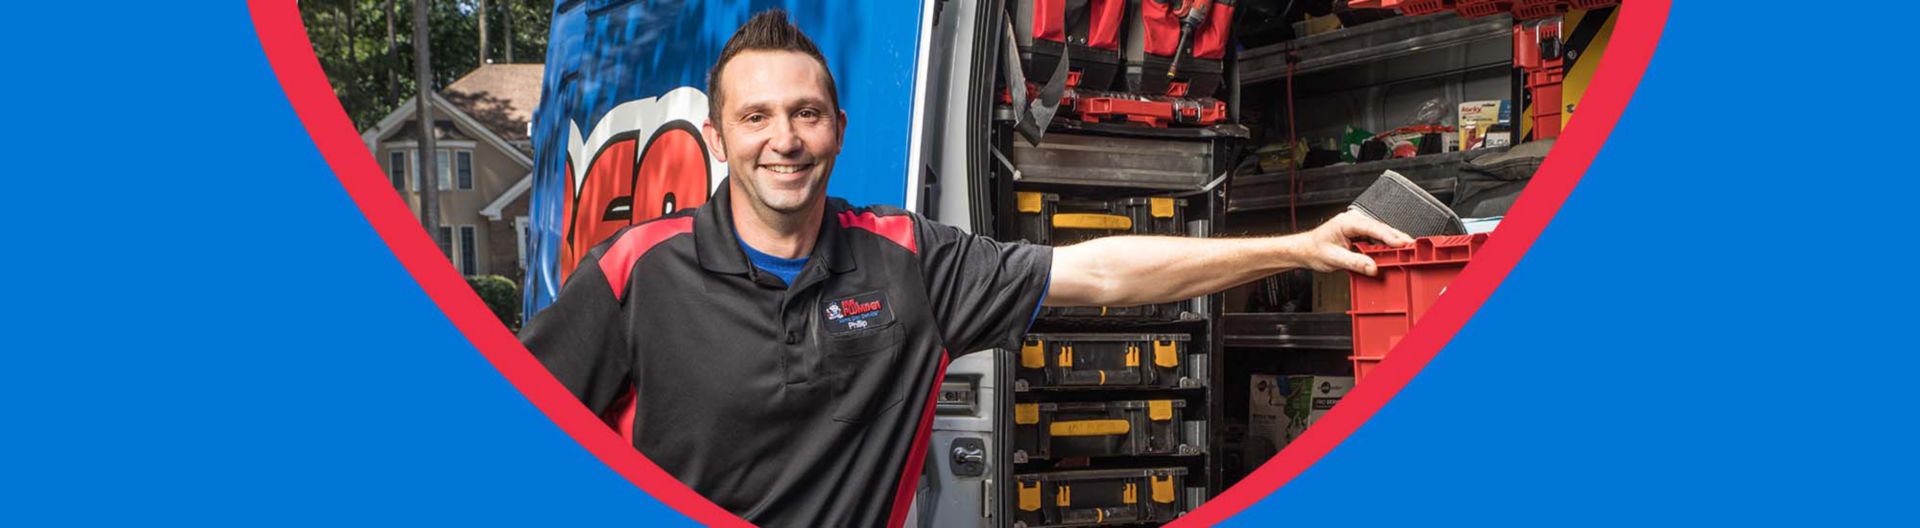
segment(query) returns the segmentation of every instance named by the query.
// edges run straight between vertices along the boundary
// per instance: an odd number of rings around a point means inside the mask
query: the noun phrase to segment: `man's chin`
[[[782,214],[792,214],[806,212],[817,199],[816,193],[797,191],[790,191],[786,192],[771,192],[762,195],[764,199],[763,204],[769,209]]]

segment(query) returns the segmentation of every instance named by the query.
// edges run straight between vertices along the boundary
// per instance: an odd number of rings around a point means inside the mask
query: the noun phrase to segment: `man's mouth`
[[[786,174],[792,174],[801,172],[811,167],[814,164],[808,163],[806,164],[763,164],[761,167],[777,173]]]

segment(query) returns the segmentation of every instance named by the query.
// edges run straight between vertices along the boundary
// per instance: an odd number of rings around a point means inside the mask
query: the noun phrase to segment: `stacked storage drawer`
[[[1192,509],[1203,496],[1203,490],[1186,488],[1187,472],[1184,468],[1063,471],[1017,475],[1017,503],[1013,518],[1017,527],[1029,528],[1169,522]]]
[[[1064,246],[1100,237],[1124,234],[1157,235],[1185,235],[1185,200],[1163,197],[1129,198],[1110,200],[1070,200],[1051,193],[1020,192],[1016,194],[1017,236],[1030,243],[1054,246]],[[1048,317],[1127,318],[1166,320],[1180,319],[1185,311],[1185,301],[1140,306],[1043,308],[1040,315]]]
[[[1189,336],[1185,334],[1043,334],[1028,334],[1021,347],[1015,385],[1016,390],[1083,388],[1097,389],[1106,388],[1163,389],[1204,387],[1206,383],[1206,360],[1204,356],[1190,353]]]
[[[1110,402],[1041,403],[1020,403],[1015,408],[1015,463],[1021,463],[1034,459],[1155,455],[1196,455],[1204,449],[1204,426],[1189,426],[1182,418],[1185,413],[1186,402],[1182,400],[1130,400]]]
[[[997,376],[1011,376],[1011,396],[996,406],[995,440],[1002,467],[994,510],[992,525],[1029,528],[1157,525],[1170,522],[1202,503],[1219,480],[1211,437],[1219,402],[1210,385],[1216,296],[1140,306],[1043,307],[1009,366],[1002,357]],[[1214,99],[1222,59],[1216,54],[1186,52],[1176,78],[1167,75],[1173,56],[1156,57],[1149,94],[1133,89],[1128,67],[1143,72],[1140,60],[1128,60],[1127,25],[1139,25],[1139,0],[1021,0],[1010,3],[1022,71],[994,87],[1008,116],[1017,115],[1065,68],[1060,111],[1042,140],[1029,133],[1016,139],[1012,120],[996,116],[991,145],[1001,163],[989,165],[986,193],[996,209],[984,217],[998,239],[1059,247],[1115,235],[1206,236],[1220,213],[1221,199],[1209,184],[1222,170],[1231,127],[1179,131],[1182,126],[1211,126],[1227,120],[1226,104]],[[1219,11],[1195,50],[1223,43],[1232,1]],[[1024,83],[1028,101],[1013,101],[1013,83]],[[1157,15],[1170,13],[1165,0],[1154,0]],[[1160,37],[1157,53],[1178,47]]]
[[[1018,237],[1031,243],[1054,246],[1064,246],[1100,237],[1123,234],[1185,235],[1185,200],[1161,197],[1108,200],[1063,200],[1057,193],[1017,192]]]

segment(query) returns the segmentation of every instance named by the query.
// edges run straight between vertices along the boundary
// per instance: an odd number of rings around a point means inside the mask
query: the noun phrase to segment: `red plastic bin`
[[[1515,18],[1525,20],[1544,18],[1563,15],[1567,11],[1568,7],[1566,0],[1517,0],[1512,8],[1512,13]]]
[[[1512,7],[1512,0],[1460,0],[1455,7],[1457,13],[1464,17],[1475,18],[1507,13]]]
[[[1414,16],[1428,15],[1454,9],[1454,0],[1407,0],[1400,3],[1397,8],[1403,15]]]
[[[1354,354],[1349,358],[1353,361],[1356,384],[1363,379],[1393,348],[1440,296],[1489,237],[1484,234],[1437,236],[1418,238],[1413,244],[1399,248],[1363,243],[1356,246],[1360,252],[1374,259],[1379,271],[1373,278],[1355,273],[1350,276]]]

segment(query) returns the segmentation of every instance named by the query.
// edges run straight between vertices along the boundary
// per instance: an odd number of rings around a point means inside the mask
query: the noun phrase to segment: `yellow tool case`
[[[1142,197],[1100,200],[1064,199],[1054,193],[1016,192],[1017,237],[1032,243],[1054,246],[1063,246],[1095,238],[1120,234],[1185,235],[1185,216],[1186,200],[1166,197]]]
[[[1067,526],[1123,525],[1142,523],[1166,523],[1187,512],[1203,498],[1203,488],[1188,489],[1185,485],[1187,468],[1157,468],[1153,469],[1082,470],[1021,474],[1015,477],[1016,502],[1013,514],[1014,526],[1028,528]]]
[[[1031,459],[1053,459],[1084,456],[1099,457],[1150,455],[1199,455],[1205,450],[1203,435],[1204,421],[1184,422],[1186,400],[1158,399],[1103,402],[1015,403],[1014,461],[1021,464]]]
[[[1017,391],[1037,389],[1189,388],[1206,386],[1206,358],[1200,354],[1189,354],[1189,334],[1050,334],[1036,333],[1027,335],[1018,354],[1015,387]]]

